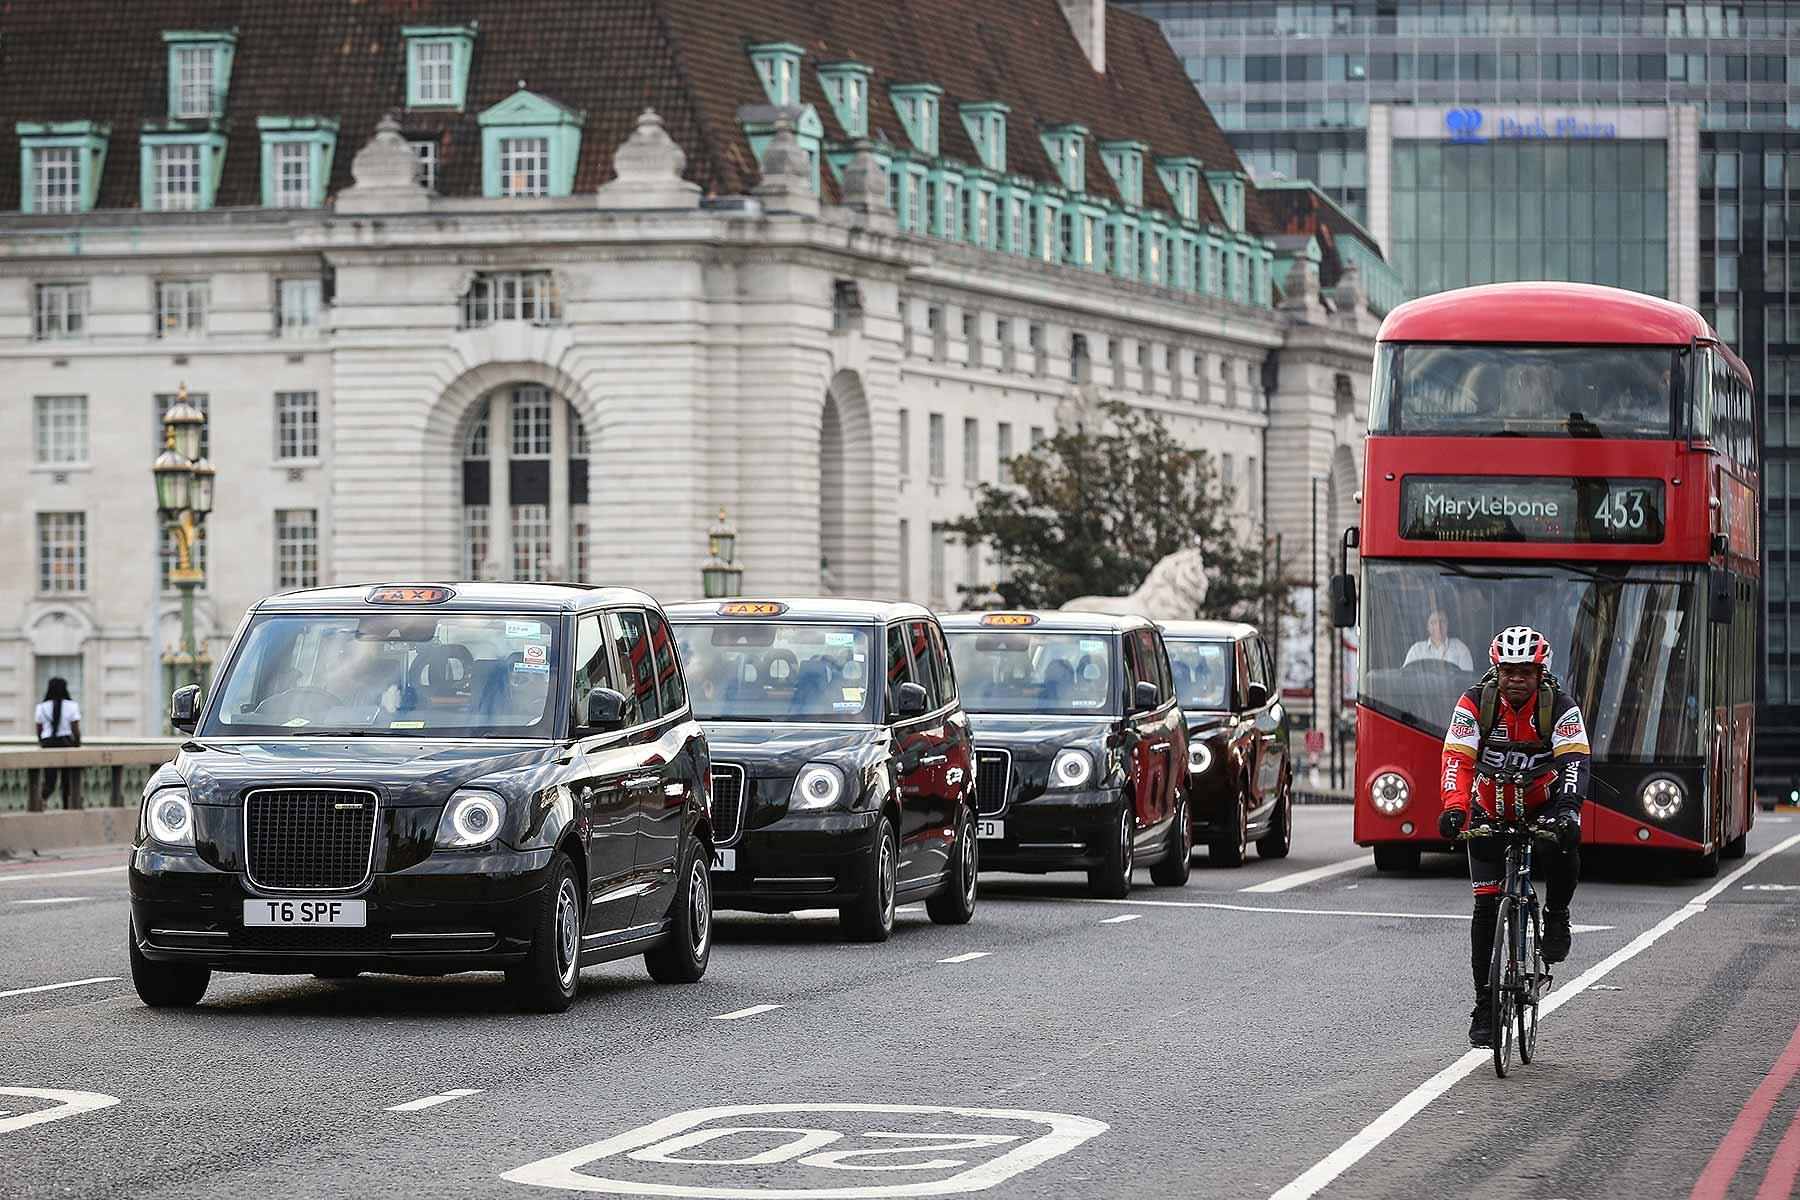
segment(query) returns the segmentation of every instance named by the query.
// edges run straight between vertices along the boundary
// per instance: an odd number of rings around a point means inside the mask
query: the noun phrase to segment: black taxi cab
[[[1219,867],[1242,866],[1253,841],[1261,858],[1278,859],[1288,856],[1292,837],[1292,767],[1289,757],[1289,722],[1274,685],[1273,661],[1266,642],[1254,626],[1234,621],[1163,621],[1160,626],[1171,662],[1178,701],[1186,717],[1189,737],[1187,767],[1194,842],[1208,846],[1208,860]]]
[[[976,739],[978,812],[982,868],[1027,872],[1086,869],[1093,894],[1114,899],[1130,893],[1135,867],[1146,864],[1156,885],[1182,886],[1189,876],[1191,858],[1186,727],[1175,697],[1170,664],[1158,628],[1146,618],[1063,611],[961,613],[942,618]]]
[[[213,970],[346,977],[365,971],[429,975],[498,969],[521,1008],[560,1012],[575,998],[581,967],[641,953],[657,981],[688,984],[703,976],[711,949],[710,760],[664,614],[648,595],[622,588],[502,583],[317,588],[263,599],[248,612],[209,697],[188,686],[172,696],[170,724],[189,735],[176,758],[148,780],[129,864],[131,972],[139,995],[149,1006],[190,1006],[202,999]]]
[[[964,924],[975,911],[977,870],[972,743],[942,631],[929,611],[915,604],[832,599],[697,601],[667,608],[691,683],[692,700],[714,756],[712,825],[716,833],[715,896],[720,907],[765,912],[837,907],[845,933],[858,940],[881,941],[890,937],[898,903],[923,898],[933,922]]]

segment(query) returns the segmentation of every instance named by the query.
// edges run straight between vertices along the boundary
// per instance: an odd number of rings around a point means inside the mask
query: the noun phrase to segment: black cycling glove
[[[1439,817],[1438,826],[1440,836],[1446,840],[1453,840],[1461,831],[1467,822],[1467,813],[1460,809],[1452,808],[1443,810]]]

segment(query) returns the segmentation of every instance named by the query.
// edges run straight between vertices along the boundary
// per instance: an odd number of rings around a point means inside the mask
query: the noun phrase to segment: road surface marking
[[[1800,1112],[1796,1112],[1795,1118],[1777,1146],[1756,1196],[1756,1200],[1787,1200],[1791,1196],[1796,1179],[1800,1174]]]
[[[839,916],[839,910],[822,908],[820,909],[802,909],[792,911],[790,915],[796,919],[805,920],[836,920]]]
[[[956,964],[964,963],[989,956],[991,952],[969,952],[958,955],[937,960],[939,963]]]
[[[1081,903],[1154,906],[1160,907],[1208,909],[1242,912],[1281,914],[1387,918],[1400,919],[1470,921],[1473,914],[1451,913],[1421,913],[1371,910],[1302,909],[1234,904],[1218,902],[1167,901],[1124,899],[1104,899],[1088,897],[1065,897],[1070,901]],[[1610,925],[1571,924],[1571,932],[1596,932],[1616,928]]]
[[[738,1020],[783,1008],[782,1004],[761,1004],[723,1014],[715,1015],[710,1019],[726,1021]]]
[[[386,1111],[393,1112],[410,1112],[424,1110],[463,1097],[481,1094],[484,1089],[458,1088],[389,1107]]]
[[[1473,1048],[1396,1103],[1333,1152],[1274,1194],[1270,1200],[1309,1200],[1362,1159],[1436,1099],[1477,1068],[1493,1058],[1490,1050]],[[1691,917],[1706,910],[1707,904],[1763,862],[1799,843],[1800,835],[1795,835],[1762,852],[1575,979],[1567,988],[1556,990],[1540,1004],[1540,1017],[1550,1015]]]
[[[0,1087],[0,1095],[57,1101],[57,1106],[18,1115],[10,1115],[0,1118],[0,1134],[116,1105],[120,1102],[117,1097],[91,1092],[40,1088]]]
[[[1794,1034],[1765,1077],[1746,1102],[1711,1157],[1690,1194],[1692,1200],[1720,1200],[1727,1195],[1735,1175],[1759,1134],[1782,1093],[1800,1070],[1800,1028]],[[1776,1166],[1772,1159],[1769,1170],[1772,1177]],[[1779,1195],[1788,1195],[1784,1189]]]
[[[1098,923],[1105,924],[1119,924],[1141,919],[1142,914],[1132,913],[1104,919]]]
[[[1742,890],[1749,891],[1762,891],[1777,892],[1800,891],[1800,885],[1786,884],[1745,884]]]
[[[83,901],[91,897],[73,896],[75,897],[56,897],[23,899],[10,901],[8,903],[25,906],[63,904]]]
[[[916,913],[924,911],[924,906],[920,905],[905,905],[897,908],[895,913],[899,914]]]
[[[1346,873],[1369,864],[1371,860],[1367,855],[1359,855],[1338,862],[1285,875],[1253,885],[1238,890],[1248,893],[1281,893],[1323,879]]]
[[[124,863],[114,866],[67,871],[37,873],[18,875],[8,875],[0,874],[0,883],[10,883],[114,873],[125,869]]]
[[[60,983],[0,991],[0,998],[57,990],[106,982],[119,981],[120,977],[96,977]]]

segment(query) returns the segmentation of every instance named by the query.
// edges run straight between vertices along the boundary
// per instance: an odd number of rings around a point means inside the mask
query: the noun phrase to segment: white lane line
[[[1239,889],[1246,893],[1278,893],[1348,872],[1369,864],[1372,860],[1364,854],[1334,863],[1289,874]]]
[[[1140,919],[1143,914],[1131,913],[1115,917],[1107,918],[1099,922],[1102,924],[1120,924]]]
[[[57,990],[107,982],[117,982],[121,977],[96,977],[60,983],[0,991],[0,998]]]
[[[482,1094],[484,1089],[459,1088],[421,1098],[387,1108],[388,1112],[410,1112],[423,1110],[464,1097]]]
[[[0,883],[10,883],[115,873],[125,869],[124,863],[113,866],[68,871],[46,872],[18,875],[10,875],[0,874]]]
[[[925,911],[924,906],[920,905],[905,905],[897,908],[896,913],[901,914],[916,913]]]
[[[1126,899],[1106,899],[1087,897],[1064,897],[1071,902],[1095,904],[1136,905],[1176,908],[1209,909],[1242,912],[1293,915],[1388,918],[1395,919],[1471,921],[1471,913],[1426,913],[1368,910],[1352,910],[1272,907],[1213,902],[1169,901]],[[1595,932],[1616,928],[1610,925],[1571,924],[1571,932]]]
[[[959,964],[990,956],[991,952],[969,952],[958,955],[937,960],[939,963],[954,964]]]
[[[780,1004],[761,1004],[723,1014],[714,1015],[711,1019],[725,1021],[730,1021],[742,1019],[758,1015],[785,1007]]]
[[[1309,1200],[1348,1170],[1431,1103],[1482,1064],[1491,1061],[1491,1051],[1471,1049],[1399,1101],[1321,1161],[1272,1195],[1271,1200]],[[1705,911],[1709,902],[1766,860],[1800,843],[1800,833],[1761,853],[1618,950],[1545,999],[1540,1006],[1540,1016],[1549,1015],[1596,984],[1610,972],[1637,955],[1691,917]]]
[[[789,915],[800,920],[836,920],[839,916],[839,909],[807,909],[793,910]]]
[[[121,1101],[116,1097],[93,1092],[21,1087],[0,1087],[0,1095],[55,1101],[55,1107],[14,1115],[11,1109],[0,1114],[0,1134],[116,1105]]]
[[[15,900],[5,902],[10,904],[26,906],[64,904],[83,901],[91,897],[59,897],[37,898]]]

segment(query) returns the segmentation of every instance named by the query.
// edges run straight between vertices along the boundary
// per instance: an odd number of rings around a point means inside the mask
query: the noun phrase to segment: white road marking
[[[937,960],[939,963],[954,964],[963,963],[990,956],[991,952],[969,952],[958,955]]]
[[[1329,1155],[1272,1195],[1271,1200],[1309,1200],[1406,1124],[1435,1099],[1492,1057],[1490,1050],[1473,1048],[1400,1100]],[[1616,968],[1643,952],[1680,924],[1706,910],[1707,904],[1763,862],[1800,842],[1799,833],[1764,851],[1576,978],[1569,986],[1556,990],[1540,1004],[1540,1017],[1549,1015],[1596,984]]]
[[[0,1087],[0,1095],[57,1101],[57,1106],[18,1115],[6,1115],[0,1119],[0,1134],[116,1105],[120,1102],[118,1098],[100,1093],[55,1089]]]
[[[715,1015],[710,1019],[725,1021],[738,1020],[786,1007],[780,1004],[761,1004],[724,1014]]]
[[[106,982],[119,981],[120,977],[96,977],[60,983],[0,991],[0,998],[57,990]]]
[[[8,875],[0,874],[0,883],[10,883],[114,873],[125,869],[124,863],[116,866],[67,871],[37,873],[18,875]]]
[[[897,908],[895,913],[899,914],[916,913],[924,911],[924,906],[920,905],[905,905]]]
[[[1278,893],[1348,872],[1370,864],[1372,860],[1366,853],[1338,862],[1285,875],[1240,889],[1242,893]]]
[[[91,897],[56,897],[24,899],[9,901],[11,904],[27,906],[64,904],[83,901]]]
[[[1141,919],[1143,914],[1131,913],[1123,915],[1104,919],[1098,923],[1105,924],[1119,924]]]
[[[1762,891],[1777,892],[1800,891],[1800,885],[1784,884],[1753,884],[1744,886],[1742,890],[1749,891]]]
[[[1307,915],[1427,920],[1471,921],[1471,913],[1425,913],[1369,910],[1304,909],[1246,905],[1217,902],[1165,901],[1128,899],[1104,899],[1088,897],[1065,897],[1070,901],[1078,903],[1152,906],[1159,907],[1205,909],[1287,915]],[[1571,924],[1571,932],[1595,932],[1616,928],[1610,925]]]
[[[410,1112],[424,1110],[463,1097],[481,1094],[485,1089],[458,1088],[389,1107],[386,1111],[395,1112]]]
[[[802,920],[836,920],[839,916],[839,909],[807,909],[795,910],[790,913],[792,917]]]

